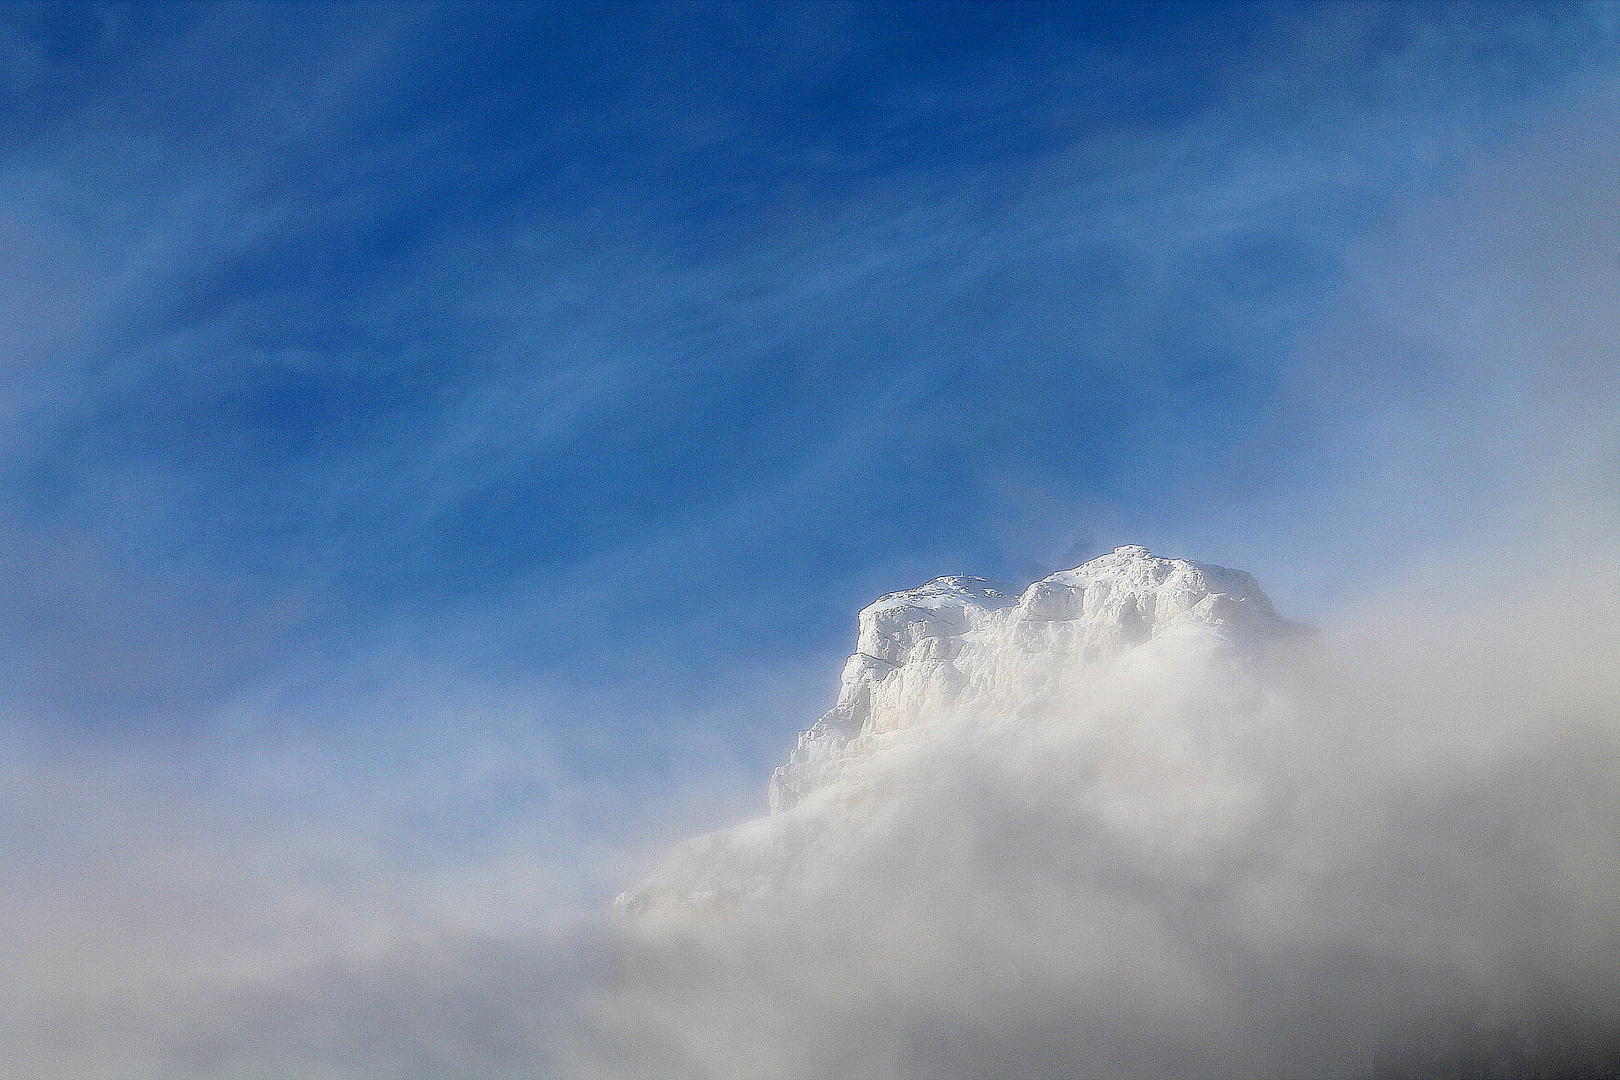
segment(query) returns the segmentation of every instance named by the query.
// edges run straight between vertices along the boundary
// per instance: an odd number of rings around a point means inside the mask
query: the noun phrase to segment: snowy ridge
[[[1158,558],[1141,546],[1125,546],[1076,568],[1055,573],[1029,586],[1015,601],[1010,588],[978,578],[944,576],[916,589],[885,595],[860,613],[857,651],[846,661],[838,703],[802,734],[789,762],[776,770],[769,789],[772,812],[787,810],[838,775],[845,755],[870,747],[873,738],[971,708],[1016,706],[1031,690],[1052,689],[1068,674],[1153,639],[1173,634],[1204,633],[1239,644],[1286,634],[1296,628],[1278,616],[1254,579],[1244,572],[1187,560]]]
[[[1301,628],[1280,617],[1251,575],[1189,560],[1159,558],[1140,546],[1127,546],[1034,583],[1015,596],[1013,588],[977,577],[941,577],[917,588],[885,595],[859,613],[857,647],[845,664],[837,703],[800,736],[788,762],[774,771],[769,791],[772,816],[686,842],[649,881],[619,897],[620,910],[644,911],[670,903],[707,905],[769,892],[802,868],[807,837],[851,827],[893,783],[873,781],[872,767],[930,740],[930,729],[951,721],[1050,724],[1050,703],[1087,694],[1087,679],[1127,656],[1168,654],[1243,658],[1264,642],[1291,637]]]

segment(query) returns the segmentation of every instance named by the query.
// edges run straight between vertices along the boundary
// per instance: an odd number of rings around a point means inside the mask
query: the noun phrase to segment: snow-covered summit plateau
[[[976,577],[950,576],[882,597],[859,613],[857,649],[846,661],[837,703],[800,736],[788,762],[776,769],[770,784],[771,816],[687,842],[645,883],[619,897],[619,909],[638,913],[668,906],[706,905],[771,892],[796,871],[823,832],[853,829],[896,789],[897,779],[887,766],[943,737],[940,733],[1012,724],[1026,729],[1067,722],[1063,705],[1096,694],[1100,678],[1123,669],[1212,663],[1239,667],[1263,654],[1265,644],[1294,637],[1301,628],[1279,616],[1254,579],[1242,571],[1180,559],[1159,558],[1140,546],[1124,546],[1073,569],[1057,572],[1017,592],[1016,588]]]

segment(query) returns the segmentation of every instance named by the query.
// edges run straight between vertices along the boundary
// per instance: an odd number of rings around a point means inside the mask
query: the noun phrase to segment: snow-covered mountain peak
[[[1027,694],[1158,637],[1197,634],[1243,644],[1288,633],[1295,628],[1277,615],[1254,579],[1244,572],[1188,560],[1156,557],[1144,547],[1129,545],[1033,583],[1014,599],[1014,588],[976,577],[940,577],[920,587],[885,595],[859,613],[856,651],[846,661],[838,703],[802,735],[788,763],[775,771],[771,786],[772,811],[785,810],[841,773],[849,755],[870,752],[877,737],[971,709],[1001,712],[1016,708]]]
[[[837,703],[801,735],[787,763],[775,770],[770,786],[771,810],[778,817],[801,808],[820,816],[833,804],[869,798],[870,785],[856,779],[903,747],[923,745],[955,720],[971,725],[1049,723],[1054,703],[1082,700],[1114,663],[1134,654],[1173,664],[1182,656],[1239,658],[1267,640],[1290,636],[1299,628],[1278,616],[1253,577],[1240,571],[1181,559],[1166,559],[1133,544],[1048,576],[1021,591],[978,577],[943,576],[916,588],[887,594],[859,612],[856,651],[846,660]],[[728,861],[758,859],[775,866],[780,829],[768,819],[689,843],[667,873],[626,896],[625,903],[642,908],[663,896],[725,895],[754,889],[758,875],[751,870],[727,885]]]

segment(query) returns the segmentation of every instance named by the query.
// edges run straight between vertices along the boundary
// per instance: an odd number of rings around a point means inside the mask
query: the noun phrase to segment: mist
[[[766,898],[639,921],[585,906],[516,832],[493,854],[414,856],[364,817],[251,816],[239,805],[209,806],[121,763],[13,761],[7,799],[17,886],[7,894],[7,1068],[12,1076],[502,1076],[1289,1077],[1607,1076],[1614,1068],[1620,1009],[1620,681],[1614,534],[1581,532],[1566,520],[1510,550],[1425,565],[1257,666],[1237,667],[1168,647],[1085,683],[1036,725],[984,714],[942,722],[925,743],[878,763],[862,782],[882,795],[805,846],[792,879]]]
[[[1379,596],[1377,606],[1241,673],[1170,648],[1105,674],[1041,718],[978,715],[940,724],[920,750],[871,762],[857,786],[882,792],[863,812],[834,816],[828,833],[803,840],[795,873],[765,900],[645,916],[627,947],[630,985],[612,1000],[619,1030],[640,1052],[599,1066],[599,1075],[784,1076],[1607,1076],[1616,1067],[1620,898],[1616,649],[1614,547],[1600,538],[1561,536]],[[1548,609],[1550,594],[1580,598]]]

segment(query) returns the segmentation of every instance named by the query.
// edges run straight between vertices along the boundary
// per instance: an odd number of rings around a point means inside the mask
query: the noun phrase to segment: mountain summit
[[[943,577],[911,590],[886,595],[860,612],[857,648],[845,664],[838,703],[802,734],[789,762],[776,770],[769,789],[772,811],[786,810],[836,775],[846,756],[870,752],[882,736],[968,709],[1004,710],[1030,705],[1026,698],[1048,695],[1080,671],[1157,638],[1194,635],[1245,644],[1290,633],[1297,628],[1279,617],[1253,577],[1241,571],[1179,559],[1160,558],[1133,544],[1037,581],[1015,598],[1010,587],[973,577]]]
[[[1073,569],[1053,573],[1021,590],[979,577],[945,576],[913,589],[885,595],[859,613],[856,650],[846,661],[837,703],[800,736],[788,762],[775,770],[769,791],[772,816],[684,843],[648,881],[618,898],[619,909],[632,912],[714,902],[773,892],[815,858],[828,835],[847,834],[882,803],[915,782],[902,778],[910,760],[968,732],[1009,729],[1009,739],[1032,730],[1080,725],[1074,703],[1103,695],[1107,680],[1134,669],[1152,669],[1156,677],[1218,666],[1241,667],[1267,643],[1293,637],[1301,628],[1279,616],[1250,574],[1220,566],[1155,556],[1141,546],[1124,546]]]

